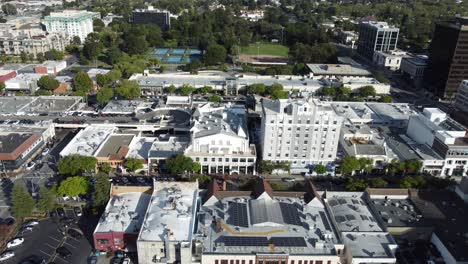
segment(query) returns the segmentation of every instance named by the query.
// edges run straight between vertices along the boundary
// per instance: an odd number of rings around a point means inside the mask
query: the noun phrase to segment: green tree
[[[266,90],[266,86],[265,85],[261,83],[256,83],[258,84],[253,84],[249,86],[248,87],[247,89],[248,93],[253,94],[258,94],[256,95],[264,94]]]
[[[127,99],[140,97],[141,93],[140,88],[137,82],[136,81],[122,80],[116,85],[115,90],[116,94],[121,97]]]
[[[335,89],[331,87],[325,86],[326,87],[322,87],[319,91],[318,89],[318,94],[324,96],[330,97],[334,97],[336,95],[336,91]]]
[[[107,79],[108,79],[109,83],[112,83],[122,78],[122,72],[120,70],[116,69],[112,69],[112,70],[105,74]]]
[[[359,89],[359,94],[360,96],[366,98],[364,97],[374,96],[376,95],[376,91],[374,87],[370,85],[366,85],[368,86],[364,86],[360,88]]]
[[[417,173],[421,170],[422,166],[422,162],[420,160],[414,159],[404,160],[404,166],[406,170],[407,173]]]
[[[6,3],[2,5],[2,10],[4,14],[8,16],[11,15],[17,15],[17,13],[18,13],[16,8],[13,4],[7,3]]]
[[[107,86],[108,85],[110,81],[107,75],[105,74],[97,74],[96,77],[96,83],[101,87]]]
[[[146,36],[142,35],[138,35],[132,34],[126,40],[127,47],[126,50],[130,55],[136,55],[145,53],[148,49],[149,45],[146,39]]]
[[[46,51],[44,54],[45,59],[50,60],[62,60],[64,56],[64,53],[55,49],[51,49],[50,51]]]
[[[60,196],[65,196],[74,197],[85,194],[88,192],[89,186],[88,180],[84,177],[80,176],[72,176],[74,177],[69,177],[62,181],[59,186],[57,191]]]
[[[168,171],[172,174],[175,175],[181,174],[187,172],[196,172],[197,168],[199,170],[200,166],[199,164],[195,162],[189,157],[183,155],[183,154],[179,154],[177,155],[172,157],[168,159],[166,163]]]
[[[208,94],[213,92],[213,88],[210,86],[204,86],[198,89],[198,91],[199,93],[204,94]]]
[[[409,176],[405,176],[399,183],[399,187],[401,188],[405,188],[405,189],[409,188],[413,188],[416,184],[416,182],[413,177]]]
[[[404,163],[399,162],[395,160],[392,160],[391,162],[386,165],[386,171],[392,175],[393,175],[398,172],[400,172],[404,170]]]
[[[51,211],[54,207],[55,206],[56,196],[54,192],[48,189],[44,186],[41,186],[39,192],[39,198],[37,202],[37,207],[40,211],[45,212]]]
[[[73,82],[74,86],[76,91],[79,91],[85,94],[86,94],[90,91],[93,86],[93,82],[89,76],[86,72],[78,72],[75,76]]]
[[[213,65],[220,64],[225,62],[227,53],[226,49],[222,46],[217,44],[213,44],[209,46],[208,47],[206,53],[204,57],[205,64],[209,65]]]
[[[48,90],[40,89],[36,91],[35,91],[33,95],[36,96],[47,96],[52,95],[52,92]]]
[[[4,89],[5,91],[6,86],[4,82],[2,81],[0,81],[0,94],[3,93]]]
[[[81,41],[80,37],[76,36],[74,36],[71,43],[74,45],[79,45],[77,46],[81,45]]]
[[[49,90],[50,91],[55,89],[59,87],[60,83],[56,80],[52,78],[52,77],[48,75],[43,75],[37,82],[38,86],[43,89],[45,90]]]
[[[269,183],[271,187],[274,191],[284,191],[285,187],[285,186],[277,182],[270,181]]]
[[[322,175],[320,174],[325,174],[326,172],[326,167],[324,165],[318,164],[316,166],[315,164],[314,170],[317,174]]]
[[[210,102],[218,102],[216,103],[222,102],[222,100],[221,96],[217,95],[213,95],[209,97],[208,100]]]
[[[169,94],[173,94],[177,89],[174,85],[170,85],[170,86],[164,88],[164,92]]]
[[[380,71],[375,74],[375,78],[378,82],[382,83],[389,84],[390,82],[385,76],[383,72]]]
[[[78,175],[84,172],[91,172],[95,170],[97,162],[97,159],[94,157],[90,157],[75,154],[62,157],[57,164],[58,170],[60,174],[68,176],[73,175]]]
[[[283,90],[283,86],[281,84],[275,83],[274,83],[266,89],[266,94],[272,95],[271,96],[271,98],[275,100],[280,99],[287,99],[289,94],[288,93],[288,92]]]
[[[90,33],[86,38],[83,47],[82,51],[84,56],[89,60],[95,60],[102,51],[103,50],[103,46],[101,42],[100,37],[98,33],[94,32],[95,33]]]
[[[41,63],[45,61],[45,57],[43,53],[41,52],[36,55],[36,59]]]
[[[107,175],[101,174],[97,174],[92,195],[92,202],[93,206],[98,208],[100,207],[104,207],[107,203],[109,199],[110,194],[110,189],[111,185],[109,181],[109,177]]]
[[[380,177],[376,177],[378,178],[373,178],[369,180],[369,186],[372,188],[383,188],[387,187],[388,183],[382,178]]]
[[[110,88],[104,87],[99,90],[96,95],[96,99],[99,105],[102,106],[109,102],[113,95],[113,90]]]
[[[143,162],[139,159],[131,158],[127,158],[125,161],[125,169],[126,167],[127,171],[134,172],[143,168],[144,167]]]
[[[15,218],[23,218],[31,215],[34,208],[34,201],[30,194],[23,187],[19,185],[14,185],[11,198],[12,204],[11,210],[12,214]]]
[[[188,96],[190,94],[194,93],[196,89],[193,87],[188,85],[184,85],[178,89],[178,93],[182,96]]]
[[[358,159],[359,165],[359,169],[364,172],[366,173],[370,173],[372,171],[373,167],[373,160],[369,158],[360,158]]]
[[[23,50],[20,54],[20,58],[22,63],[26,63],[28,60],[28,54],[25,52]]]
[[[100,171],[106,174],[107,175],[114,169],[108,164],[110,163],[105,162],[104,163],[103,162],[99,168],[99,172]]]
[[[345,186],[346,191],[364,191],[368,186],[368,185],[365,180],[364,180],[351,177],[347,179]]]
[[[105,25],[101,19],[99,19],[95,18],[94,20],[93,18],[93,30],[96,32],[101,32],[105,26]]]
[[[198,70],[204,65],[198,60],[193,60],[188,64],[186,66],[187,69],[190,73],[195,74],[199,71]]]
[[[379,101],[385,103],[391,103],[393,101],[391,96],[389,95],[385,95],[380,97]]]
[[[359,169],[360,169],[360,165],[359,160],[352,156],[347,156],[343,158],[341,165],[341,170],[343,174],[347,174],[349,175],[353,173],[355,171]]]

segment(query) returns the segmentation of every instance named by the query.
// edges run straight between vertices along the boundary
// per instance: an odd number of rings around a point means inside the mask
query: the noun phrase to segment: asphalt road
[[[86,236],[79,239],[71,238],[65,231],[65,236],[59,228],[60,224],[58,218],[54,217],[42,220],[41,220],[39,225],[35,227],[33,232],[23,236],[25,240],[25,243],[13,249],[16,256],[5,263],[21,263],[21,262],[31,258],[42,259],[48,263],[52,262],[60,264],[78,264],[87,263],[87,257],[91,254],[92,246],[91,242]],[[54,252],[59,246],[64,246],[72,252],[71,258],[63,259]],[[67,210],[67,216],[75,218],[78,222],[79,218],[74,215],[73,210]],[[73,228],[81,230],[77,224],[71,224],[69,228]]]

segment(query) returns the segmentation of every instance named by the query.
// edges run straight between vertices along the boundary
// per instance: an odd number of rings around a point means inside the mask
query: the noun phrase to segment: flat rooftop
[[[307,64],[307,66],[311,72],[315,75],[342,75],[365,76],[371,76],[372,74],[367,70],[362,67],[354,66],[346,64]]]
[[[390,234],[382,232],[349,233],[343,232],[343,239],[346,245],[346,249],[350,251],[353,258],[372,258],[375,260],[379,258],[395,258],[394,251],[397,245],[396,243]]]
[[[127,155],[127,158],[131,158],[142,159],[147,160],[149,152],[153,144],[153,142],[157,139],[154,137],[144,137],[134,136],[129,146],[129,151]]]
[[[127,100],[112,100],[107,103],[107,105],[100,111],[104,114],[117,114],[126,113],[130,114],[135,112],[138,107],[142,102],[134,100],[133,101]]]
[[[106,140],[116,129],[112,127],[88,126],[79,132],[78,133],[61,152],[60,154],[62,157],[67,156],[73,154],[77,154],[85,156],[94,156],[96,152],[99,148]]]
[[[129,150],[129,146],[134,136],[135,135],[114,135],[109,136],[105,143],[102,146],[96,156],[97,157],[106,157],[110,159],[120,160],[125,158]]]
[[[18,97],[15,96],[11,97],[0,97],[0,112],[3,113],[17,114],[20,113],[61,113],[66,112],[77,106],[82,100],[82,97],[76,96],[37,96],[39,97],[22,96]]]
[[[109,201],[104,212],[101,217],[95,230],[95,233],[118,232],[138,234],[144,218],[145,213],[151,198],[151,195],[143,192],[130,192],[112,196]]]
[[[370,210],[366,202],[362,197],[363,193],[359,192],[327,192],[327,200],[332,212],[334,219],[337,224],[340,231],[345,232],[383,232],[382,228],[377,221],[377,219]]]
[[[187,241],[191,242],[193,232],[198,193],[198,182],[154,182],[154,189],[138,240],[139,241],[164,241],[167,239],[170,241]]]
[[[407,198],[403,199],[393,199],[389,198],[385,199],[375,199],[371,198],[371,202],[373,206],[380,215],[382,219],[388,227],[401,227],[416,226],[420,226],[420,221],[422,216],[411,201],[411,200]]]
[[[189,137],[176,137],[172,136],[168,137],[159,137],[155,140],[154,140],[148,155],[151,158],[169,158],[175,155],[184,153],[188,146],[190,141]]]

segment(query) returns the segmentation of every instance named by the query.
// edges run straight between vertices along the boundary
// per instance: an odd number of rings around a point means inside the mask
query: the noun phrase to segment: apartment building
[[[93,32],[93,19],[100,18],[100,14],[95,12],[82,11],[76,10],[65,10],[61,12],[53,12],[49,14],[51,15],[45,17],[42,22],[45,26],[47,32],[65,32],[68,36],[72,38],[76,36],[80,38],[81,42],[83,43],[89,33]]]
[[[326,164],[332,162],[336,159],[337,148],[340,135],[340,130],[343,118],[335,114],[331,106],[327,103],[323,103],[317,100],[295,100],[285,99],[273,101],[264,99],[262,105],[261,144],[261,148],[263,160],[278,162],[286,161],[291,163],[291,168],[305,169],[312,164]]]

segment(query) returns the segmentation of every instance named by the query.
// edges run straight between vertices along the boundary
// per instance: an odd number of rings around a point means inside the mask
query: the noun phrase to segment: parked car
[[[33,232],[34,229],[33,226],[23,226],[19,231],[18,233],[21,235],[23,235]]]
[[[26,170],[33,170],[36,165],[36,163],[34,162],[29,162],[26,166]]]
[[[56,253],[61,257],[64,259],[68,258],[72,256],[72,252],[65,247],[63,246],[56,248]]]
[[[282,181],[287,182],[294,182],[297,180],[294,178],[290,177],[289,177],[282,178]]]
[[[58,216],[61,217],[65,217],[65,212],[63,208],[60,207],[56,209],[57,213]]]
[[[74,222],[75,220],[72,218],[68,217],[64,217],[60,219],[60,223],[65,224],[69,224]]]
[[[114,264],[121,264],[122,263],[122,259],[118,257],[114,257],[116,258],[113,258],[111,263]]]
[[[81,208],[76,206],[77,207],[73,207],[74,212],[76,216],[80,217],[82,215],[82,211]]]
[[[76,239],[81,239],[79,238],[83,237],[82,233],[75,229],[68,229],[67,233],[72,237]]]
[[[97,264],[97,260],[98,260],[96,256],[91,256],[88,261],[89,264]]]
[[[0,262],[1,262],[5,261],[14,257],[15,255],[13,251],[7,250],[9,251],[5,251],[1,254],[0,255]]]
[[[122,264],[130,264],[131,262],[129,258],[124,258],[122,262]]]
[[[44,148],[42,152],[42,156],[46,156],[50,151],[50,149],[48,148]]]
[[[39,221],[35,220],[30,220],[26,222],[22,225],[25,226],[34,226],[39,225]]]
[[[15,238],[11,240],[7,243],[7,248],[12,248],[20,245],[24,243],[24,238],[20,237],[16,237],[18,238]]]

